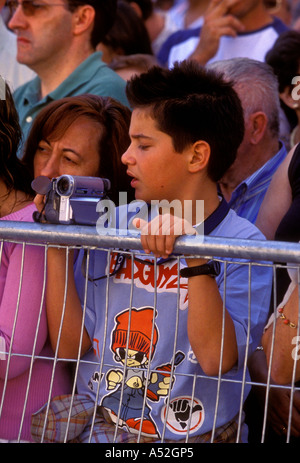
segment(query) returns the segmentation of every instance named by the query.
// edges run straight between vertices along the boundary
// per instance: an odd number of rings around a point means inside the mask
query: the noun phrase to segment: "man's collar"
[[[39,98],[41,85],[41,81],[38,76],[28,83],[24,92],[24,103],[33,105],[39,102],[42,103],[62,98],[75,92],[78,86],[82,86],[85,82],[89,82],[95,73],[98,72],[99,68],[107,65],[101,60],[102,52],[94,52],[79,65],[56,89],[40,100]]]
[[[235,191],[236,191],[242,186],[249,188],[254,184],[256,185],[258,181],[262,178],[268,178],[269,174],[273,174],[274,168],[282,162],[286,155],[287,151],[283,142],[279,141],[280,150],[273,156],[262,166],[246,179],[237,187]]]
[[[258,182],[262,179],[268,179],[270,174],[273,174],[274,171],[283,160],[287,154],[286,148],[283,142],[279,140],[279,145],[280,147],[277,153],[272,157],[262,166],[258,169],[252,174],[241,182],[233,191],[229,203],[230,204],[233,199],[252,187],[253,185],[256,186]]]

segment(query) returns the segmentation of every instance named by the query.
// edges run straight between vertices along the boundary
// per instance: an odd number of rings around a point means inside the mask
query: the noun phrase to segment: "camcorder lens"
[[[69,179],[65,177],[64,177],[60,179],[57,184],[57,191],[60,195],[64,196],[65,194],[66,196],[70,194],[70,189],[71,187]]]

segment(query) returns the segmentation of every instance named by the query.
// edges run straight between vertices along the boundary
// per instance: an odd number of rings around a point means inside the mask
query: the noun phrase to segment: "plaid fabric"
[[[102,407],[97,407],[97,412],[94,421],[93,418],[95,403],[87,396],[83,395],[73,395],[73,401],[71,395],[58,396],[51,400],[47,416],[47,404],[36,413],[32,415],[31,432],[33,439],[37,442],[51,443],[56,442],[85,443],[154,443],[159,441],[144,436],[140,436],[130,433],[123,429],[117,428],[111,421]],[[214,435],[214,443],[236,443],[238,424],[236,418],[229,423],[216,429]],[[212,431],[198,436],[189,437],[188,443],[211,443]],[[172,442],[184,443],[185,440],[177,441],[164,440],[165,443]],[[72,404],[72,409],[70,415],[70,407]]]
[[[60,442],[71,441],[83,431],[94,411],[94,402],[86,396],[77,395],[73,396],[73,401],[71,395],[60,395],[51,400],[49,409],[47,413],[47,403],[39,411],[32,415],[31,424],[31,435],[36,442]],[[46,426],[44,432],[44,426],[47,415],[47,419]],[[72,404],[72,410],[70,415],[70,407]]]

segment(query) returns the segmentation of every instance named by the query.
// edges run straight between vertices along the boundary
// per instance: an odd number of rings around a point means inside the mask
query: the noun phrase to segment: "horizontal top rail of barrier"
[[[0,240],[22,241],[33,243],[56,245],[83,246],[94,247],[138,250],[142,250],[140,239],[138,234],[131,234],[124,230],[120,231],[111,229],[109,234],[98,234],[96,228],[92,226],[48,224],[25,222],[1,221],[0,226]],[[194,255],[213,256],[268,261],[272,262],[298,264],[300,263],[300,244],[296,243],[262,240],[250,240],[220,237],[205,236],[204,238],[200,236],[189,236],[185,235],[177,239],[174,249],[174,253],[185,255]]]

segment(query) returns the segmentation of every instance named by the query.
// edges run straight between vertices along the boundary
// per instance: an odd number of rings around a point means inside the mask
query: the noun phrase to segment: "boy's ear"
[[[192,173],[200,171],[204,169],[207,165],[209,161],[211,151],[210,146],[207,142],[206,142],[202,140],[196,142],[192,145],[189,166],[189,171]]]

